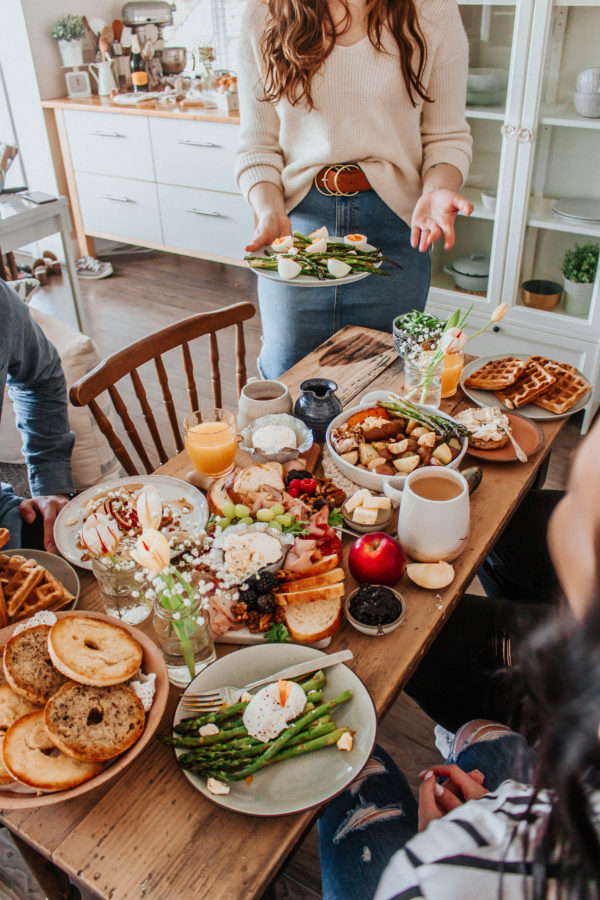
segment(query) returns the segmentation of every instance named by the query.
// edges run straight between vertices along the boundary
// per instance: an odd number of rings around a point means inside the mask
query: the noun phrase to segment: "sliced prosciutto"
[[[308,570],[312,565],[316,554],[318,553],[315,540],[298,538],[289,550],[286,556],[285,563],[285,570],[292,572],[300,572]]]

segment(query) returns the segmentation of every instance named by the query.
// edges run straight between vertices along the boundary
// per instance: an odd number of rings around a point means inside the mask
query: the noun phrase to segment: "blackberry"
[[[295,479],[299,479],[300,480],[308,478],[310,479],[314,476],[309,472],[305,470],[291,470],[287,473],[286,480],[286,486],[289,486],[290,482]]]
[[[260,614],[270,614],[274,613],[277,605],[276,600],[272,593],[264,593],[258,597],[256,606],[257,610]]]
[[[278,586],[278,580],[275,574],[267,571],[260,574],[256,584],[256,591],[258,595],[270,593]]]

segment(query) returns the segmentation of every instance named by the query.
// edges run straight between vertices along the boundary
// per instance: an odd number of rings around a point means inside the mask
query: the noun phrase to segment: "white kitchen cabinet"
[[[204,252],[222,257],[235,257],[249,240],[254,228],[252,212],[245,199],[240,195],[159,184],[158,188],[165,244],[191,250],[202,247]]]
[[[69,137],[73,167],[76,172],[102,174],[153,181],[155,177],[147,117],[113,114],[100,114],[93,112],[73,111],[67,110],[65,116]]]
[[[90,233],[113,236],[128,241],[135,234],[135,242],[154,244],[162,244],[162,233],[158,202],[157,187],[155,182],[121,178],[105,175],[77,173],[77,183],[80,205],[86,226]]]
[[[230,124],[218,123],[202,123],[156,118],[149,122],[156,169],[156,176],[159,183],[194,187],[239,194],[233,175],[239,128]]]
[[[600,198],[600,119],[581,117],[572,106],[577,72],[599,64],[600,2],[593,0],[555,4],[550,0],[520,0],[516,2],[459,2],[470,45],[470,69],[497,69],[503,74],[507,91],[468,92],[466,112],[474,137],[474,154],[469,178],[463,192],[475,205],[472,216],[457,219],[455,248],[445,252],[438,242],[432,253],[432,283],[427,308],[442,316],[457,308],[474,304],[471,325],[484,324],[495,305],[506,301],[510,310],[496,332],[489,331],[472,343],[475,353],[539,353],[577,365],[595,387],[583,422],[586,431],[600,403],[599,377],[600,371],[600,275],[596,279],[589,313],[584,319],[567,314],[563,301],[548,313],[522,304],[521,283],[530,279],[545,279],[562,283],[560,265],[564,252],[577,243],[600,242],[600,223],[576,224],[551,213],[553,201],[563,198]],[[485,297],[459,291],[443,266],[470,253],[486,253],[490,258],[490,276]],[[480,197],[482,188],[497,190],[496,209],[485,208]]]

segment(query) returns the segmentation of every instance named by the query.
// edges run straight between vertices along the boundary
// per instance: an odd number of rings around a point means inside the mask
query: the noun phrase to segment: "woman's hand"
[[[292,234],[290,221],[285,211],[283,192],[279,186],[269,182],[259,182],[251,189],[248,199],[254,211],[256,220],[256,226],[251,243],[245,247],[246,251],[252,252],[264,246],[272,243],[276,238]]]
[[[411,244],[413,248],[418,248],[422,252],[426,251],[434,242],[444,236],[444,249],[450,249],[454,244],[455,237],[454,226],[455,218],[460,211],[469,216],[474,208],[471,203],[455,191],[444,188],[439,188],[423,193],[416,205],[413,214],[411,224]]]
[[[43,520],[44,534],[44,548],[48,551],[55,547],[53,534],[54,522],[59,512],[68,502],[68,498],[62,495],[48,495],[46,496],[38,496],[28,499],[22,501],[19,508],[19,512],[24,521],[30,524],[34,522],[38,513],[42,516]]]
[[[446,765],[434,766],[422,773],[423,780],[419,792],[419,810],[418,815],[419,831],[424,830],[432,820],[442,818],[446,813],[472,799],[479,799],[489,792],[481,786],[485,777],[477,769],[466,774],[458,765]],[[441,785],[437,780],[438,775],[447,779]]]

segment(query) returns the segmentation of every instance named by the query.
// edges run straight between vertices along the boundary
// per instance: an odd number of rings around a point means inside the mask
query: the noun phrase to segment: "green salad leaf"
[[[290,634],[286,625],[282,623],[273,622],[268,630],[264,634],[264,640],[267,642],[285,642],[290,640]]]

